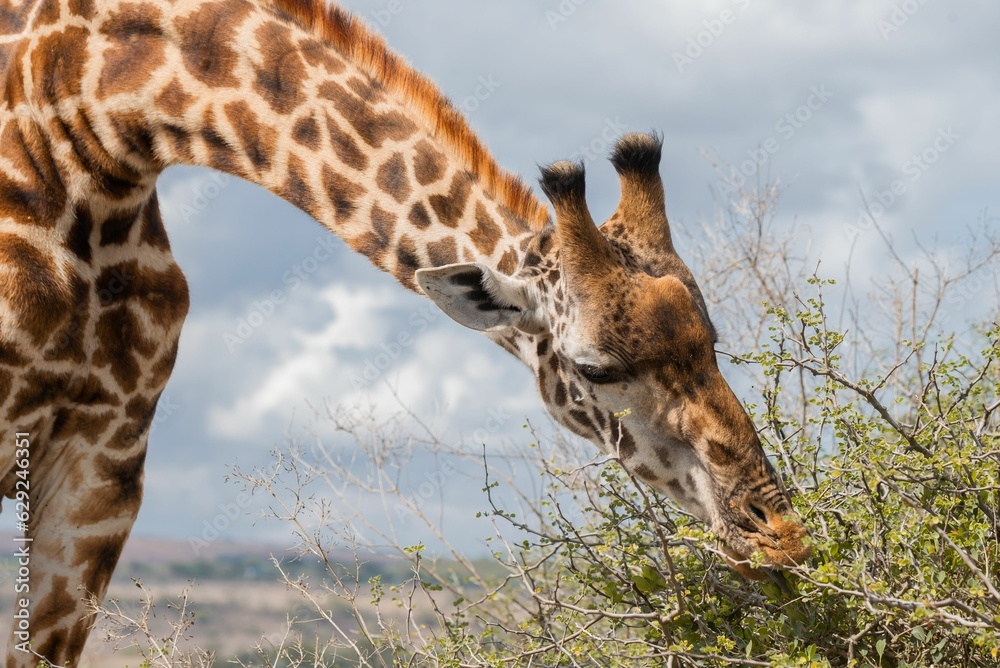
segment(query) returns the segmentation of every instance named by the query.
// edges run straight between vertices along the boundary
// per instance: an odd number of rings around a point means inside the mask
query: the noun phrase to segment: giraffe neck
[[[48,188],[67,187],[69,199],[93,201],[96,195],[112,208],[118,203],[127,208],[148,197],[148,178],[175,164],[203,165],[255,182],[305,211],[412,290],[415,269],[463,261],[478,261],[511,274],[534,227],[516,209],[525,210],[522,192],[512,200],[503,174],[496,189],[498,168],[487,158],[485,170],[478,142],[470,149],[447,123],[463,123],[444,101],[419,88],[427,81],[408,82],[427,98],[415,101],[404,85],[392,80],[399,72],[377,72],[348,41],[336,48],[328,36],[342,34],[293,18],[273,5],[237,0],[201,0],[104,3],[97,9],[72,0],[46,0],[31,28],[37,39],[29,59],[9,53],[10,68],[31,69],[34,77],[8,89],[7,103],[15,120],[7,129],[38,136],[37,148],[24,141],[28,156],[64,139],[72,150],[56,151]],[[336,9],[325,19],[358,28]],[[49,39],[58,41],[59,49],[44,49]],[[81,172],[90,174],[92,179],[72,179]]]

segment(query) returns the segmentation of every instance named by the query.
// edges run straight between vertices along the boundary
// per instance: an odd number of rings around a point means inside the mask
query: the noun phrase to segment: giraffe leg
[[[21,598],[27,602],[27,619],[15,616],[5,664],[8,668],[36,668],[43,657],[52,666],[76,667],[94,620],[86,616],[88,598],[93,595],[102,601],[121,552],[139,510],[148,432],[144,433],[123,450],[62,448],[46,445],[46,452],[60,451],[59,466],[49,469],[41,480],[32,479],[31,507],[32,513],[27,533],[29,592],[16,594],[15,615]]]

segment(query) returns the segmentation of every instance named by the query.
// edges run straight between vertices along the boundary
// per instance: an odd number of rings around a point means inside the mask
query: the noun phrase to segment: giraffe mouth
[[[777,546],[762,549],[766,556],[766,562],[759,567],[752,567],[750,557],[724,543],[721,546],[727,565],[747,580],[761,581],[768,580],[775,584],[785,593],[789,595],[793,593],[785,569],[797,566],[805,561],[811,555],[811,548],[798,540],[790,551]]]

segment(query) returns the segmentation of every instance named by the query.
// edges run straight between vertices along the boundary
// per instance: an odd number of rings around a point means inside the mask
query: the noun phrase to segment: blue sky
[[[569,156],[587,160],[589,203],[600,221],[617,205],[617,181],[606,159],[609,140],[625,131],[654,129],[664,134],[663,174],[672,226],[691,228],[714,217],[713,193],[722,185],[705,153],[740,167],[751,180],[758,169],[780,178],[786,187],[777,224],[807,233],[827,275],[841,275],[853,240],[852,282],[858,286],[885,274],[882,241],[858,216],[863,198],[887,203],[878,221],[910,252],[913,233],[942,249],[961,243],[961,230],[976,223],[983,210],[1000,212],[1000,83],[1000,5],[990,1],[780,3],[749,0],[693,3],[616,3],[581,0],[513,0],[503,3],[396,0],[354,1],[343,3],[382,31],[391,45],[432,78],[461,107],[502,164],[534,182],[538,165]],[[393,389],[419,414],[452,434],[499,448],[507,438],[524,441],[523,418],[545,421],[530,372],[476,332],[465,330],[356,256],[302,213],[261,189],[205,170],[175,167],[160,180],[160,199],[174,251],[191,284],[192,303],[174,375],[161,401],[147,463],[147,496],[134,532],[147,536],[196,537],[241,491],[223,479],[234,461],[245,467],[268,463],[270,448],[310,429],[312,404],[374,405],[377,411],[393,412]],[[483,481],[458,475],[429,500],[460,544],[472,548],[481,540],[467,522]],[[235,519],[223,534],[225,540],[281,540],[282,528],[247,516]],[[367,364],[380,367],[375,383],[361,383]],[[415,467],[426,478],[434,463],[426,458]],[[697,273],[699,258],[679,249]]]

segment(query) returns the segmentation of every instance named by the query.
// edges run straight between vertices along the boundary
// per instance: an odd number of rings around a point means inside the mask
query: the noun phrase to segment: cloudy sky
[[[389,42],[463,107],[500,162],[534,182],[538,164],[569,157],[587,160],[589,201],[596,220],[608,216],[618,200],[617,180],[605,158],[609,139],[627,131],[655,129],[665,135],[663,174],[672,224],[679,228],[711,219],[719,177],[703,154],[707,152],[753,173],[759,166],[786,184],[778,224],[808,227],[830,276],[842,272],[864,195],[871,202],[900,183],[879,221],[899,239],[909,239],[911,229],[938,247],[961,243],[961,230],[980,219],[983,211],[1000,212],[1000,6],[992,0],[782,3],[753,0],[710,2],[602,2],[582,0],[513,0],[497,3],[450,0],[352,0],[345,5],[383,31]],[[192,305],[174,375],[161,401],[147,465],[147,498],[134,532],[149,536],[196,537],[240,492],[224,479],[234,461],[246,467],[268,463],[268,450],[312,426],[311,404],[369,405],[392,413],[394,390],[415,411],[454,434],[498,444],[505,438],[523,439],[522,418],[541,419],[541,404],[528,371],[476,332],[465,330],[373,268],[293,207],[256,187],[200,169],[174,168],[160,180],[161,203],[175,253],[191,284]],[[447,526],[469,547],[479,540],[467,527],[469,499],[475,499],[482,481],[457,476],[441,489]],[[883,271],[879,235],[861,225],[853,265],[866,279]],[[281,528],[241,516],[223,534],[226,541],[281,537]],[[388,348],[394,355],[373,383],[361,383],[365,367]],[[307,275],[299,284],[287,279],[296,265]],[[237,330],[254,311],[255,328]],[[402,333],[412,344],[394,348]],[[277,290],[282,303],[266,303]]]

